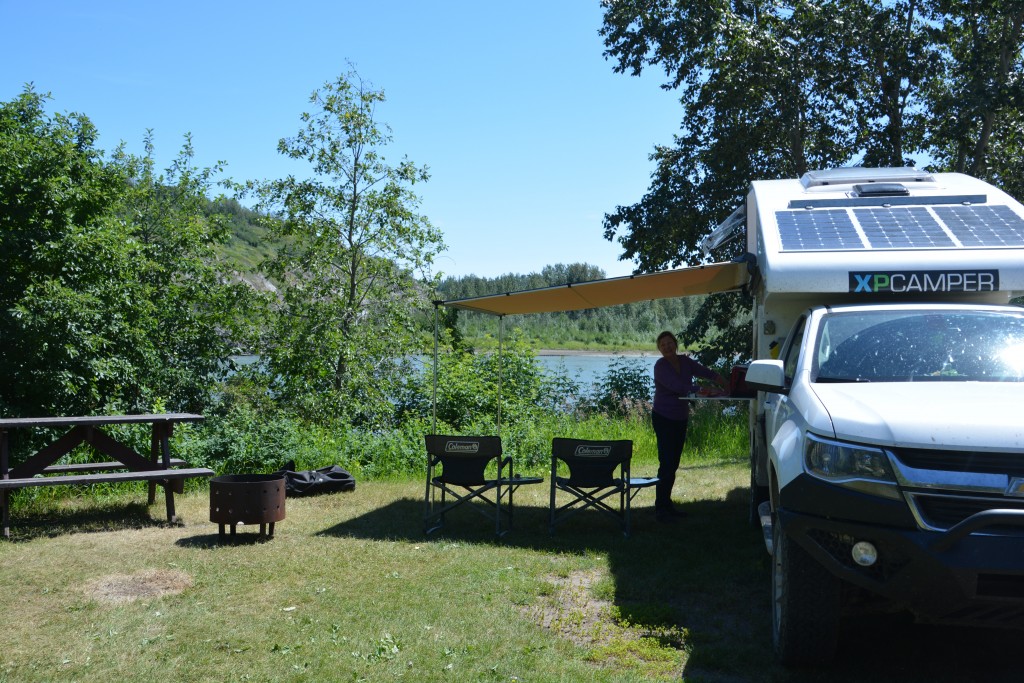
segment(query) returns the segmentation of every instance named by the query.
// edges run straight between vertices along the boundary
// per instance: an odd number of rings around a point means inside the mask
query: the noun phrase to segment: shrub
[[[653,386],[653,379],[644,365],[637,361],[621,356],[617,356],[612,359],[607,370],[597,381],[590,405],[594,409],[609,415],[624,417],[650,414]]]

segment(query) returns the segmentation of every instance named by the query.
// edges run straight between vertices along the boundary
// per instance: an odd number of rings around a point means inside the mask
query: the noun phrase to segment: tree
[[[179,154],[162,174],[155,169],[153,134],[149,130],[144,140],[144,156],[126,154],[123,145],[116,150],[111,164],[127,180],[113,209],[130,229],[132,239],[139,244],[140,270],[137,283],[147,314],[139,322],[146,339],[146,357],[139,359],[138,368],[161,399],[180,410],[201,412],[209,402],[211,380],[222,376],[228,368],[227,360],[251,335],[245,314],[254,298],[252,290],[232,274],[219,249],[230,238],[225,215],[206,210],[216,177],[222,170],[222,163],[210,168],[195,168],[191,136],[187,134]]]
[[[942,60],[927,83],[931,114],[926,140],[932,155],[943,168],[986,178],[1013,195],[1024,197],[1024,82],[1021,78],[1024,37],[1024,4],[1014,0],[937,0],[931,4],[935,20],[934,39],[942,47]]]
[[[137,333],[139,244],[126,239],[122,224],[110,212],[110,197],[116,197],[125,184],[122,175],[102,163],[101,153],[95,148],[96,129],[86,117],[77,114],[48,116],[45,111],[46,96],[28,88],[18,98],[0,105],[0,311],[0,336],[5,348],[0,360],[0,409],[7,415],[89,414],[110,401],[129,401],[132,372],[141,338]]]
[[[663,88],[679,90],[683,109],[681,128],[672,146],[657,146],[651,158],[657,163],[648,192],[637,204],[617,207],[605,217],[605,238],[619,243],[642,272],[708,260],[699,247],[701,240],[741,202],[750,180],[800,176],[808,170],[859,163],[870,166],[913,164],[913,154],[931,156],[938,170],[967,169],[984,178],[1009,185],[1018,181],[1022,124],[1020,86],[1020,3],[971,0],[794,0],[785,4],[767,0],[715,0],[693,3],[682,0],[608,0],[601,32],[616,71],[637,74],[648,67],[658,67],[668,76]],[[704,343],[742,318],[744,304],[734,297],[713,296],[681,336],[684,344]],[[750,346],[723,340],[709,349],[712,359]],[[734,241],[713,254],[719,260],[738,256],[744,245]],[[999,131],[999,143],[991,143],[992,132]]]
[[[584,263],[559,264],[546,266],[542,269],[541,274],[546,286],[559,286],[567,284],[573,284],[590,281],[604,279],[606,274],[600,267]]]
[[[188,168],[192,150],[187,146],[177,160],[171,187],[153,174],[151,153],[139,160],[119,150],[109,163],[95,146],[97,131],[87,117],[77,114],[48,116],[43,105],[49,97],[28,88],[18,98],[0,105],[0,338],[5,346],[0,358],[0,410],[7,415],[85,415],[100,412],[146,412],[158,404],[173,410],[200,411],[210,399],[212,373],[223,366],[229,349],[231,296],[211,257],[212,244],[223,237],[205,221],[199,210],[211,173]]]
[[[391,140],[390,129],[376,119],[376,107],[385,101],[384,93],[372,87],[351,71],[311,94],[312,113],[302,114],[303,128],[293,137],[279,140],[279,153],[311,164],[312,176],[303,180],[295,177],[249,184],[283,246],[267,265],[267,271],[281,286],[263,354],[270,375],[278,379],[277,396],[309,419],[325,419],[344,416],[358,420],[376,420],[390,411],[387,393],[401,360],[415,349],[413,309],[427,304],[433,283],[426,275],[434,256],[443,248],[441,235],[418,210],[419,200],[411,186],[429,179],[428,170],[404,159],[392,166],[383,153]]]

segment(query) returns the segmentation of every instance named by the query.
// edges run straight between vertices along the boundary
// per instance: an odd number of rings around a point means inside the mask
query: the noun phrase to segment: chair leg
[[[10,497],[10,490],[5,489],[0,498],[0,506],[2,506],[2,528],[2,533],[4,538],[10,538],[10,517],[9,513]]]
[[[555,531],[556,501],[556,484],[554,478],[554,471],[552,475],[550,494],[549,517],[548,529],[549,535],[553,535]]]
[[[631,497],[626,487],[621,494],[620,505],[621,509],[623,509],[624,523],[624,535],[626,538],[630,538],[631,528],[631,523],[630,514],[631,508],[630,503]]]
[[[446,520],[446,511],[445,509],[447,505],[446,494],[446,489],[442,488],[441,493],[441,501],[440,499],[441,512],[439,516],[438,524],[438,528],[443,528]]]
[[[434,483],[435,489],[440,489],[439,502],[436,497],[436,490],[429,501],[430,505],[426,509],[424,526],[426,535],[445,527],[447,513],[465,503],[467,507],[493,520],[496,534],[502,536],[511,530],[511,502],[504,499],[508,494],[504,487],[490,481],[479,487],[456,484],[450,486],[466,488],[466,495],[462,494],[452,488],[448,488],[449,483]],[[503,528],[502,521],[504,515],[509,515],[508,525]],[[479,507],[470,503],[480,503]],[[450,495],[452,502],[447,502]]]
[[[513,495],[515,490],[515,486],[510,484],[507,488],[508,492],[508,502],[507,506],[508,510],[508,524],[510,531],[513,527],[513,510],[514,512]]]
[[[500,537],[501,535],[501,487],[499,482],[495,489],[496,494],[495,497],[495,513],[496,535]]]
[[[443,528],[445,523],[446,491],[444,487],[440,487],[441,493],[439,502],[436,500],[437,494],[435,490],[431,488],[430,482],[428,484],[424,513],[424,533],[428,535]],[[440,513],[435,513],[435,509],[440,510]]]
[[[424,502],[424,533],[430,533],[430,528],[429,523],[431,518],[432,508],[432,489],[431,485],[432,473],[432,468],[428,466]]]

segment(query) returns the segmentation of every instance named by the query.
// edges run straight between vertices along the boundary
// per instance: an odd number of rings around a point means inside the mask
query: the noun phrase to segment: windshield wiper
[[[855,377],[827,377],[820,376],[814,380],[817,383],[869,383],[877,380],[869,378]]]

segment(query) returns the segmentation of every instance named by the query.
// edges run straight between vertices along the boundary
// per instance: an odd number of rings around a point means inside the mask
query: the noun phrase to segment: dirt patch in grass
[[[527,608],[530,617],[546,628],[588,651],[587,659],[601,666],[645,671],[652,678],[678,678],[685,660],[684,631],[673,627],[652,627],[632,624],[623,616],[621,607],[602,597],[602,584],[607,578],[606,573],[598,569],[575,571],[564,577],[554,576],[550,578],[553,588],[552,592],[542,597],[538,604]]]
[[[566,577],[554,576],[550,578],[555,590],[542,600],[542,604],[530,607],[531,616],[546,629],[550,629],[579,646],[590,646],[606,644],[616,637],[611,602],[595,597],[592,589],[602,577],[600,570],[575,571]]]
[[[113,604],[123,604],[139,599],[156,598],[161,596],[178,594],[192,586],[192,577],[185,573],[175,570],[163,570],[151,569],[128,575],[122,574],[110,575],[93,580],[86,587],[86,594],[97,601]]]

